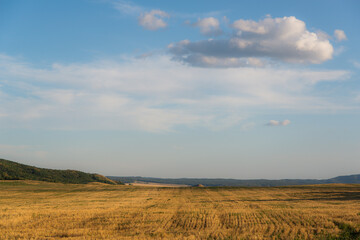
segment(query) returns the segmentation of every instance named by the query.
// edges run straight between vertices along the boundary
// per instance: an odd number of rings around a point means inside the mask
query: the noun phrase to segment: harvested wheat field
[[[99,184],[76,185],[26,181],[0,181],[0,239],[355,239],[359,238],[360,222],[360,185],[330,185],[266,188],[173,188],[122,186]]]

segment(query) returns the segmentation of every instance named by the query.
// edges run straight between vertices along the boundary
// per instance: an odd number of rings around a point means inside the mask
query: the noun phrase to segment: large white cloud
[[[139,24],[143,27],[148,30],[157,30],[161,28],[165,28],[167,25],[167,24],[164,20],[164,18],[168,18],[169,16],[169,14],[163,11],[159,10],[152,10],[149,12],[143,13],[139,18]]]
[[[150,131],[170,131],[177,126],[204,127],[216,130],[242,124],[249,111],[254,112],[291,110],[296,111],[315,111],[341,109],[346,108],[336,101],[322,97],[317,97],[311,92],[317,83],[327,81],[338,81],[346,79],[349,73],[345,71],[327,70],[320,71],[299,69],[263,68],[258,69],[250,68],[215,69],[194,68],[172,61],[169,56],[155,55],[145,59],[125,58],[121,61],[106,60],[79,64],[54,64],[48,68],[39,68],[7,56],[0,56],[0,126],[10,127],[64,129],[132,129]]]
[[[169,45],[169,49],[175,59],[189,64],[194,66],[211,67],[240,67],[254,65],[249,62],[249,58],[253,59],[257,58],[259,63],[265,59],[270,59],[293,63],[309,63],[314,64],[323,62],[331,59],[334,51],[332,46],[328,39],[322,37],[318,34],[307,30],[305,23],[295,17],[291,16],[290,17],[274,18],[269,17],[259,21],[245,20],[237,20],[232,25],[234,32],[230,37],[221,39],[212,39],[193,42],[186,40],[175,43]],[[215,62],[219,64],[212,64]]]

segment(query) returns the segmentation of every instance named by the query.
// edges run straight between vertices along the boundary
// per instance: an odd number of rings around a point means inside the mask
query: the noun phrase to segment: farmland
[[[0,181],[0,239],[167,239],[335,239],[334,236],[356,239],[360,236],[360,185],[347,185],[343,184],[261,188],[229,187],[196,188],[192,187],[170,188],[117,185],[109,185],[100,183],[80,184],[69,184],[28,181]]]

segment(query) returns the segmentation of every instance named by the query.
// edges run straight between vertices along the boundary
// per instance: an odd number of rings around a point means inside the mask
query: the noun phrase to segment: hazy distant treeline
[[[205,186],[243,186],[250,187],[254,186],[261,187],[282,186],[295,185],[323,184],[336,183],[360,183],[360,174],[358,175],[341,176],[329,179],[317,180],[319,179],[286,179],[276,180],[258,179],[250,180],[228,179],[223,179],[219,178],[215,179],[207,178],[179,178],[175,179],[171,178],[154,178],[150,177],[130,176],[125,177],[113,176],[108,176],[108,178],[113,180],[120,181],[124,183],[132,183],[137,181],[144,182],[162,183],[169,184],[177,184],[194,185],[201,184]]]

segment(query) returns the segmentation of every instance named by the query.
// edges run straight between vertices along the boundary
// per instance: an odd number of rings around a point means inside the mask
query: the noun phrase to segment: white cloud
[[[293,63],[310,63],[315,64],[324,62],[332,58],[334,50],[329,40],[323,37],[324,34],[319,35],[316,33],[308,31],[304,22],[292,16],[291,17],[275,18],[268,17],[257,22],[250,20],[237,20],[231,25],[235,32],[229,38],[221,39],[212,39],[194,42],[188,41],[182,41],[169,45],[169,50],[173,55],[175,60],[178,60],[194,66],[209,67],[239,67],[250,66],[243,63],[249,58],[257,59],[262,58],[276,60]],[[217,64],[207,64],[208,59]]]
[[[275,120],[271,120],[265,125],[272,126],[286,126],[290,124],[291,123],[290,120],[285,120],[281,121]]]
[[[167,24],[164,20],[164,18],[169,18],[170,16],[166,12],[159,10],[152,10],[149,12],[143,13],[139,18],[139,24],[143,27],[148,30],[157,30],[161,28],[165,28],[167,25]]]
[[[192,25],[199,28],[201,33],[207,36],[217,36],[221,34],[222,34],[222,30],[220,29],[220,25],[219,20],[213,17],[209,17],[207,18],[200,19],[195,23]]]
[[[77,64],[54,64],[48,68],[38,68],[13,58],[2,55],[0,59],[0,127],[7,127],[62,129],[112,129],[127,130],[132,129],[148,131],[170,131],[178,126],[201,127],[218,130],[241,124],[246,118],[248,110],[261,113],[265,109],[276,111],[287,109],[299,111],[322,111],[347,108],[336,101],[332,102],[328,99],[314,96],[312,92],[317,83],[327,81],[338,81],[346,79],[350,73],[339,70],[324,70],[320,71],[300,69],[262,68],[257,69],[251,68],[212,69],[194,68],[172,61],[169,56],[155,55],[144,59],[134,58],[125,58],[120,62],[107,60]],[[6,92],[7,87],[16,91]]]
[[[334,32],[334,36],[336,39],[336,40],[340,42],[341,41],[347,40],[347,37],[344,31],[342,30],[336,29]]]

